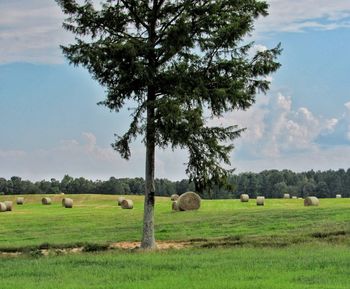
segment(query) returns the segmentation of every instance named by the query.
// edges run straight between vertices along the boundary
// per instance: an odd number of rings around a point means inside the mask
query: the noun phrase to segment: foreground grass
[[[214,249],[199,249],[146,253],[135,252],[131,253],[120,252],[88,253],[75,255],[55,256],[35,258],[26,257],[6,258],[0,257],[1,271],[0,269],[1,289],[48,289],[52,288],[71,289],[87,289],[91,288],[98,289],[120,288],[129,289],[160,289],[169,288],[228,289],[233,288],[248,289],[350,289],[350,250],[347,246],[315,245],[309,246],[292,246],[288,248],[248,248]]]
[[[220,239],[220,245],[242,245],[246,243],[250,245],[265,246],[275,243],[276,246],[281,246],[324,239],[328,242],[336,242],[341,244],[350,245],[350,199],[321,199],[321,207],[303,207],[303,200],[266,200],[265,207],[257,207],[254,199],[247,203],[241,203],[237,200],[226,200],[204,201],[200,210],[191,212],[172,212],[170,198],[156,198],[156,239],[161,240],[176,240],[205,239],[214,240],[211,246],[215,246],[215,239]],[[67,246],[82,242],[104,244],[120,241],[131,241],[140,240],[142,228],[143,198],[138,196],[131,197],[134,201],[134,210],[122,210],[116,204],[116,196],[96,195],[77,195],[67,196],[74,199],[74,209],[65,209],[61,207],[61,196],[53,196],[53,205],[44,207],[40,202],[42,196],[25,196],[26,202],[24,206],[14,206],[14,212],[0,213],[0,250],[30,246],[38,246],[45,243],[55,246]],[[0,201],[11,199],[15,202],[16,197],[1,196]],[[228,240],[225,244],[221,239]]]
[[[41,196],[25,196],[26,202],[24,206],[15,206],[14,211],[0,214],[0,251],[22,251],[27,253],[13,258],[0,254],[0,271],[1,289],[48,289],[52,288],[71,289],[109,289],[114,288],[153,289],[176,288],[224,289],[350,289],[350,199],[322,199],[320,207],[304,207],[301,200],[266,200],[265,207],[257,207],[253,199],[248,203],[241,203],[237,200],[203,201],[201,210],[192,212],[172,212],[169,198],[156,198],[156,236],[158,240],[190,240],[193,248],[148,253],[144,252],[111,250],[104,252],[69,254],[62,255],[62,251],[51,249],[48,256],[41,256],[40,246],[54,248],[74,246],[81,242],[93,250],[104,248],[98,245],[121,241],[140,240],[142,227],[143,197],[133,196],[135,210],[123,210],[116,206],[116,196],[86,195],[74,195],[74,209],[65,209],[60,206],[61,196],[53,196],[53,204],[47,207],[40,204]],[[17,198],[0,196],[1,201]]]

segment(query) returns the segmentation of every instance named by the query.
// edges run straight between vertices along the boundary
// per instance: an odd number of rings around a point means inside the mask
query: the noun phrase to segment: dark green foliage
[[[350,197],[350,168],[346,171],[342,169],[336,171],[330,170],[322,172],[320,171],[311,171],[300,173],[296,173],[289,170],[278,171],[276,170],[268,170],[257,173],[244,173],[237,175],[229,175],[228,182],[231,188],[230,190],[217,186],[213,186],[210,197],[215,199],[232,198],[237,198],[242,193],[246,193],[253,198],[260,195],[270,198],[280,198],[286,193],[302,197],[314,195],[320,198],[326,197],[333,198],[336,194],[340,194],[344,197]],[[51,186],[42,187],[41,182],[50,183],[45,181],[33,183],[27,180],[21,180],[18,184],[19,189],[18,194],[32,194],[26,189],[29,187],[41,194],[49,194],[58,186],[63,193],[70,194],[97,194],[140,195],[144,193],[145,182],[143,178],[122,178],[118,179],[113,177],[105,181],[98,180],[92,181],[81,177],[76,179],[66,175],[61,182],[54,179],[51,179]],[[165,179],[155,179],[156,196],[169,196],[174,193],[181,194],[188,191],[194,191],[195,187],[194,183],[187,180],[176,181],[172,181]],[[12,195],[12,181],[0,177],[1,189],[0,194]],[[201,195],[204,199],[209,197],[209,193],[206,189]],[[339,184],[334,187],[334,183]]]
[[[196,190],[201,192],[216,185],[223,185],[232,169],[223,167],[223,164],[230,165],[229,157],[233,148],[232,141],[243,132],[234,125],[227,127],[214,127],[209,124],[206,117],[217,117],[234,110],[248,108],[254,103],[256,92],[267,92],[270,84],[265,77],[278,69],[280,65],[276,60],[280,47],[256,53],[252,58],[249,53],[253,43],[244,43],[244,39],[253,29],[254,21],[260,16],[266,16],[268,7],[265,1],[250,0],[180,1],[160,0],[142,1],[104,1],[98,10],[90,0],[80,4],[73,0],[56,0],[65,14],[69,16],[64,23],[64,27],[76,36],[76,43],[62,48],[64,53],[72,64],[85,66],[96,80],[106,88],[106,99],[100,103],[117,112],[130,100],[136,104],[129,130],[123,135],[118,137],[113,146],[126,160],[130,157],[129,143],[139,135],[145,135],[145,142],[150,152],[150,161],[153,162],[154,146],[187,149],[189,156],[186,173],[195,184]]]

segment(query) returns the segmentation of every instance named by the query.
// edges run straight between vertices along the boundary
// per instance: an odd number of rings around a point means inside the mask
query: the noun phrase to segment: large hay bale
[[[24,198],[22,197],[18,197],[16,200],[16,204],[19,205],[23,205],[24,203]]]
[[[73,200],[69,198],[64,198],[63,201],[64,199],[64,203],[63,203],[65,208],[73,208]]]
[[[304,200],[304,206],[319,206],[319,199],[316,197],[312,196],[310,197],[306,197]]]
[[[264,206],[265,197],[263,196],[259,196],[256,198],[256,202],[257,206]]]
[[[341,194],[337,194],[336,197],[337,198],[342,198],[342,195]]]
[[[284,194],[283,197],[285,199],[290,199],[290,194]]]
[[[297,199],[297,196],[292,196],[292,199]]]
[[[248,202],[249,200],[249,195],[247,194],[241,194],[240,197],[240,201],[243,202]]]
[[[125,200],[125,199],[126,198],[121,196],[117,198],[118,207],[119,206],[121,206],[122,201]]]
[[[173,201],[172,204],[172,210],[175,211],[179,211],[179,207],[178,206],[177,201]]]
[[[5,203],[4,202],[0,202],[0,212],[6,212],[7,211],[7,207]]]
[[[180,197],[179,196],[178,194],[172,194],[171,197],[171,201],[178,201],[176,200]]]
[[[129,199],[124,199],[121,203],[121,208],[124,209],[133,209],[133,201]]]
[[[4,203],[6,206],[6,211],[12,211],[13,203],[12,201],[5,201]]]
[[[42,204],[45,205],[51,205],[51,201],[52,203],[51,198],[47,197],[43,197],[45,198],[42,198]]]
[[[201,200],[200,196],[197,194],[193,192],[187,192],[178,197],[177,203],[179,210],[183,211],[192,210],[197,210],[200,208]]]

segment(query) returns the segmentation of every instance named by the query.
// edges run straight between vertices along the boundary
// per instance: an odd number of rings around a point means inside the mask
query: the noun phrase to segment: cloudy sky
[[[9,178],[14,175],[35,180],[54,177],[61,178],[67,173],[73,176],[82,176],[94,179],[105,179],[111,176],[120,177],[144,176],[144,146],[137,142],[133,145],[132,158],[129,162],[122,160],[110,147],[115,133],[120,134],[128,127],[128,111],[117,114],[95,104],[104,98],[104,91],[83,69],[69,66],[57,46],[72,41],[72,36],[60,27],[64,17],[53,0],[0,0],[0,176]],[[229,125],[236,124],[247,129],[242,138],[236,141],[236,148],[232,156],[232,165],[238,172],[285,168],[299,171],[311,169],[319,170],[347,168],[350,164],[350,0],[270,0],[270,16],[258,21],[253,36],[257,48],[272,47],[281,42],[284,50],[280,60],[283,66],[272,78],[272,87],[267,95],[258,95],[256,104],[248,111],[240,111],[226,115],[216,122]],[[158,151],[157,156],[157,177],[165,177],[175,180],[185,177],[183,165],[186,161],[186,153],[181,151]]]

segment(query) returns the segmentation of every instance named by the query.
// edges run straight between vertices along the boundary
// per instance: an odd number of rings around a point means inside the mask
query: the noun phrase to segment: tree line
[[[230,175],[227,184],[221,187],[215,186],[210,189],[200,193],[203,198],[220,199],[229,198],[238,198],[241,193],[246,193],[253,198],[259,195],[269,198],[281,198],[285,192],[293,196],[304,197],[312,195],[322,198],[334,198],[336,194],[340,194],[344,197],[350,197],[350,170],[340,169],[336,171],[332,170],[324,171],[310,171],[298,173],[288,170],[266,170],[259,173],[254,173],[250,172]],[[34,182],[28,180],[24,180],[20,177],[14,176],[9,179],[0,178],[0,195],[39,194],[56,194],[60,193],[73,194],[95,194],[128,195],[144,195],[144,190],[145,182],[143,178],[118,178],[112,177],[106,181],[98,180],[94,181],[83,178],[74,178],[66,174],[62,180],[53,179]],[[194,183],[187,180],[175,181],[171,181],[167,179],[155,179],[156,196],[169,196],[176,193],[181,194],[187,191],[194,191],[195,187]]]

